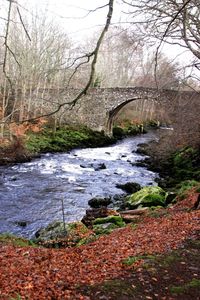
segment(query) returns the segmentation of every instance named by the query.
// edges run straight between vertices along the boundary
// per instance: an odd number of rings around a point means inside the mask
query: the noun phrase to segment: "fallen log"
[[[145,214],[148,210],[148,208],[143,208],[141,209],[129,210],[125,211],[121,211],[119,212],[122,216],[127,215],[141,215]]]

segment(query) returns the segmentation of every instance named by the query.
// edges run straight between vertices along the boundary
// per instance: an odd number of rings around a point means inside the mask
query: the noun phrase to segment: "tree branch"
[[[159,87],[158,86],[157,76],[156,73],[158,65],[158,57],[160,48],[171,26],[177,18],[179,15],[191,1],[192,0],[187,0],[177,12],[168,24],[166,30],[165,28],[164,34],[163,34],[160,42],[156,49],[155,58],[155,63],[154,74],[155,82],[158,90]]]
[[[57,109],[49,113],[43,114],[34,118],[30,118],[22,121],[19,123],[30,122],[31,122],[40,118],[48,117],[53,115],[60,111],[61,107],[68,106],[69,109],[72,109],[76,104],[82,97],[82,96],[86,95],[89,89],[93,82],[95,74],[96,66],[97,61],[100,47],[105,35],[108,30],[111,23],[112,16],[113,14],[113,10],[114,0],[109,0],[108,5],[109,8],[107,13],[106,22],[100,35],[98,39],[94,50],[90,53],[89,57],[93,56],[93,59],[91,65],[90,76],[88,81],[86,85],[82,91],[72,100],[68,102],[64,102],[64,103],[58,105]]]
[[[19,8],[17,6],[17,10],[20,20],[20,21],[27,36],[29,40],[30,42],[31,40],[30,36],[23,21]]]

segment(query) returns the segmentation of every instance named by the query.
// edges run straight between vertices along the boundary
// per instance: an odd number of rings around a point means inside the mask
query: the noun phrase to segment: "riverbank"
[[[173,140],[171,132],[167,133],[165,129],[163,134],[162,131],[159,138],[159,142],[155,141],[151,141],[150,143],[146,144],[139,145],[138,149],[138,153],[144,154],[148,156],[146,159],[138,163],[138,165],[144,166],[153,171],[158,173],[160,177],[157,180],[158,185],[163,188],[172,191],[177,189],[175,188],[180,188],[181,184],[187,181],[191,181],[191,187],[196,182],[200,182],[200,146],[196,141],[195,146],[188,144],[182,146],[176,147],[174,146],[173,150],[168,146],[171,142],[171,138]]]
[[[97,300],[104,299],[118,299],[122,300],[129,299],[198,299],[200,282],[199,252],[200,211],[193,208],[199,194],[193,190],[187,198],[161,213],[147,215],[134,225],[132,223],[123,228],[115,230],[110,235],[103,235],[95,241],[77,248],[57,249],[49,249],[24,245],[11,243],[0,242],[0,266],[1,270],[0,277],[0,295],[1,299],[69,299]]]
[[[44,153],[59,153],[68,152],[73,149],[82,148],[93,147],[102,147],[114,144],[119,140],[125,137],[130,136],[134,136],[142,132],[141,126],[137,126],[131,125],[122,129],[123,128],[118,127],[114,128],[114,132],[113,137],[106,136],[103,132],[94,131],[86,127],[82,126],[69,126],[65,125],[54,130],[53,128],[47,126],[35,132],[29,131],[25,134],[21,136],[14,136],[13,140],[11,141],[6,140],[6,142],[0,146],[0,165],[5,165],[15,163],[20,163],[30,161],[34,158],[39,156]]]
[[[40,132],[28,132],[22,137],[16,137],[13,141],[8,143],[0,148],[0,165],[5,165],[13,163],[18,163],[30,161],[32,158],[39,157],[40,154],[49,152],[52,153],[63,152],[67,152],[75,148],[96,147],[100,147],[112,144],[116,142],[116,138],[111,138],[107,136],[100,132],[93,131],[88,128],[84,127],[79,127],[63,126],[62,128],[58,128],[55,132],[52,128],[48,127],[43,128]]]
[[[0,275],[0,299],[54,299],[96,299],[117,299],[122,300],[137,299],[198,299],[200,282],[200,264],[198,252],[199,251],[200,213],[199,207],[200,193],[199,182],[196,187],[191,188],[195,182],[191,181],[179,188],[179,193],[173,205],[166,207],[167,203],[162,201],[163,208],[144,209],[145,211],[139,211],[137,202],[137,214],[125,224],[125,215],[114,212],[114,215],[101,219],[92,221],[92,227],[88,228],[79,223],[71,224],[60,240],[55,239],[34,243],[24,239],[7,236],[0,236],[0,267],[2,271]],[[174,156],[175,162],[180,174],[187,174],[189,179],[197,166],[198,156],[194,150],[185,150]],[[159,190],[166,201],[168,195]],[[43,232],[39,231],[37,235],[41,239]],[[161,197],[155,197],[155,191],[152,192],[154,200]],[[188,173],[184,173],[189,165]],[[109,158],[111,152],[106,152]],[[41,164],[44,170],[45,165]],[[59,250],[54,247],[61,247]]]

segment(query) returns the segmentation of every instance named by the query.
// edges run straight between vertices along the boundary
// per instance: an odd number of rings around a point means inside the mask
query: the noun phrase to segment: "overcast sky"
[[[89,10],[94,10],[98,7],[105,6],[108,2],[108,0],[25,0],[19,0],[19,2],[25,7],[30,9],[31,6],[43,11],[51,17],[64,28],[71,37],[77,39],[82,39],[87,36],[91,35],[91,31],[96,31],[102,27],[100,26],[105,24],[106,16],[108,11],[108,7],[102,8],[88,14]],[[116,23],[125,16],[122,12],[123,8],[123,5],[119,5],[119,1],[115,1],[113,18],[113,22]]]
[[[108,10],[108,7],[102,8],[88,14],[88,12],[94,10],[99,7],[106,5],[108,2],[108,0],[18,0],[18,2],[21,6],[21,14],[25,16],[31,15],[33,11],[36,11],[36,7],[39,12],[44,14],[54,22],[60,25],[72,40],[72,41],[77,42],[81,42],[94,34],[92,33],[100,30],[105,23]],[[114,0],[114,10],[112,22],[117,25],[120,21],[125,23],[127,16],[123,12],[128,10],[127,5],[122,5],[121,0]],[[184,50],[177,47],[173,47],[163,44],[161,48],[165,53],[168,56],[173,60],[173,59]],[[191,54],[185,53],[177,58],[183,63],[189,59]],[[7,13],[7,9],[3,10],[1,5],[0,7],[0,16],[3,17],[2,12]],[[9,1],[0,1],[0,3],[6,5],[8,8]],[[129,27],[130,25],[123,23],[123,26]]]

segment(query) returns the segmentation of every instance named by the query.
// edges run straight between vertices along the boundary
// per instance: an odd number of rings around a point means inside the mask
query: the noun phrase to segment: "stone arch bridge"
[[[190,110],[192,105],[198,106],[200,110],[200,94],[195,92],[170,90],[159,90],[151,88],[135,87],[128,87],[126,88],[91,88],[85,96],[79,100],[77,104],[73,108],[69,110],[65,108],[63,114],[65,122],[71,124],[83,124],[95,130],[99,131],[103,130],[106,134],[111,135],[112,131],[113,122],[116,116],[123,107],[132,101],[141,100],[147,100],[152,101],[165,112],[170,123],[174,128],[178,122],[180,126],[180,118],[182,119],[184,115],[191,115]],[[69,89],[61,92],[60,103],[71,101],[75,95],[77,95],[79,91],[74,89]]]

